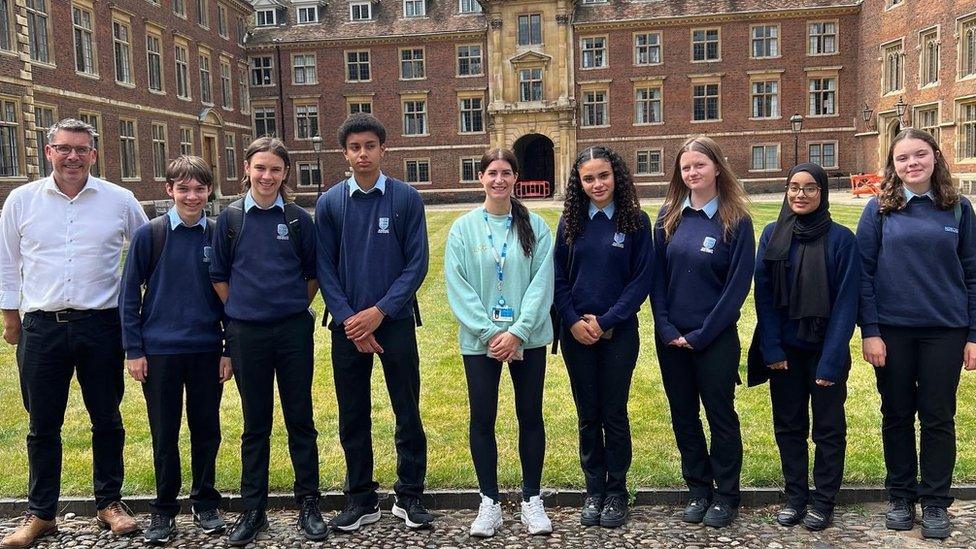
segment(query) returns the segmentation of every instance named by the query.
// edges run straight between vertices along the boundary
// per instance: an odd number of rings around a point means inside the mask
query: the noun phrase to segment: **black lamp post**
[[[899,129],[900,131],[903,119],[902,118],[906,111],[908,106],[904,101],[902,96],[900,96],[898,101],[895,105],[896,114],[898,119],[899,125]]]
[[[316,204],[321,194],[322,174],[321,161],[322,139],[320,135],[315,135],[311,140],[313,148],[316,154],[318,176],[317,183],[317,195]]]
[[[802,115],[796,113],[789,118],[791,126],[791,130],[794,136],[794,166],[798,164],[798,140],[799,134],[802,128],[803,121],[804,119]]]

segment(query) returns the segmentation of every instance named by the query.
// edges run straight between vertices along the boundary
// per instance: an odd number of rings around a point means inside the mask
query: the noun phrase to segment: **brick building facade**
[[[92,123],[98,131],[98,163],[93,169],[100,176],[131,188],[142,201],[165,196],[162,184],[166,161],[184,151],[208,157],[215,168],[219,192],[234,194],[239,190],[240,144],[248,141],[252,131],[244,38],[254,10],[246,0],[2,0],[0,8],[0,199],[13,187],[51,172],[43,155],[44,129],[59,118],[76,117]]]
[[[56,118],[78,115],[97,124],[100,136],[98,174],[132,188],[140,199],[160,198],[159,168],[181,150],[209,157],[217,172],[221,195],[237,192],[243,148],[252,136],[271,132],[284,138],[296,160],[291,180],[308,202],[320,180],[326,187],[345,175],[347,167],[335,141],[335,131],[349,113],[369,109],[389,130],[386,172],[414,183],[430,201],[477,199],[476,161],[487,147],[513,147],[523,162],[523,179],[548,181],[550,194],[558,194],[578,150],[596,143],[609,143],[626,158],[644,195],[661,195],[671,174],[675,150],[686,137],[705,133],[720,142],[734,169],[750,190],[777,189],[795,158],[820,162],[833,174],[878,171],[893,133],[908,123],[937,133],[955,173],[964,185],[976,188],[976,0],[920,6],[919,0],[741,0],[733,3],[615,0],[0,0],[0,195],[45,171],[40,129]],[[802,131],[794,135],[789,118],[803,115]],[[316,136],[322,136],[321,153],[315,152]]]

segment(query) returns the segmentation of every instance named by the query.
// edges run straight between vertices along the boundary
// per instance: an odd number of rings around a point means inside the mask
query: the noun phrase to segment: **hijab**
[[[797,336],[799,340],[817,344],[823,341],[831,308],[829,283],[826,262],[826,236],[832,224],[829,208],[828,176],[821,166],[811,163],[802,163],[791,169],[787,180],[788,184],[798,172],[806,172],[814,178],[820,190],[820,203],[817,209],[807,214],[798,215],[790,208],[789,197],[785,196],[778,219],[762,259],[767,262],[771,270],[774,304],[777,308],[787,309],[789,318],[798,321]],[[790,264],[790,250],[794,241],[797,245],[796,264]],[[792,278],[788,275],[792,266]]]

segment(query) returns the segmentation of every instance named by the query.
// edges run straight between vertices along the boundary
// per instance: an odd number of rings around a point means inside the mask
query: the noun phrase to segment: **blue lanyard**
[[[507,256],[508,237],[510,233],[512,224],[512,214],[507,215],[505,237],[503,243],[501,253],[497,251],[489,222],[487,210],[483,210],[483,216],[487,237],[496,266],[497,284],[497,290],[499,294],[498,301],[498,306],[505,306],[505,301],[502,295],[502,286],[504,278],[503,271]]]

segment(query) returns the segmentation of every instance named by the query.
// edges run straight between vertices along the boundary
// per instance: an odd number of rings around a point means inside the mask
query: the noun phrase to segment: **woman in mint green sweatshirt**
[[[518,175],[517,161],[511,150],[495,149],[482,156],[478,175],[486,194],[484,205],[458,218],[451,227],[445,254],[445,272],[448,298],[453,312],[460,324],[459,339],[469,394],[470,414],[469,434],[471,450],[482,498],[478,516],[471,525],[471,536],[491,537],[502,522],[497,479],[497,449],[495,434],[499,385],[502,363],[508,362],[513,383],[519,427],[519,450],[523,479],[523,497],[521,519],[531,534],[548,534],[553,530],[539,494],[545,447],[542,401],[546,360],[546,347],[554,338],[549,313],[553,295],[552,232],[541,217],[528,211],[512,194]]]

